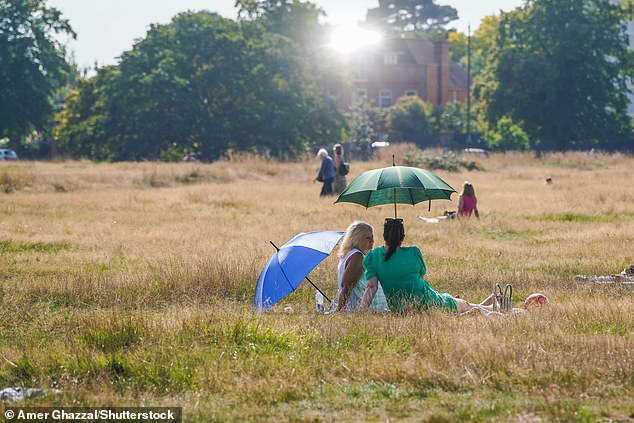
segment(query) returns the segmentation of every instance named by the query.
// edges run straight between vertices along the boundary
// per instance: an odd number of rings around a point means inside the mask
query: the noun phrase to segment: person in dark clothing
[[[334,194],[333,189],[333,183],[335,176],[336,172],[335,165],[333,160],[328,154],[327,150],[323,149],[320,149],[317,154],[317,157],[322,159],[321,167],[318,173],[313,182],[319,181],[323,183],[321,191],[320,196],[329,196]]]

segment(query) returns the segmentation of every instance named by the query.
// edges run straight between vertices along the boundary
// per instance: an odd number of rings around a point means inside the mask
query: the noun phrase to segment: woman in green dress
[[[385,220],[383,237],[386,246],[374,248],[364,257],[363,266],[366,271],[367,285],[360,308],[363,311],[373,299],[380,281],[391,311],[404,312],[411,309],[422,310],[434,308],[462,314],[469,311],[475,307],[486,307],[490,301],[489,298],[479,305],[471,304],[464,300],[455,298],[449,294],[436,292],[423,278],[426,273],[426,266],[421,251],[415,246],[401,247],[405,233],[402,219],[389,219]]]

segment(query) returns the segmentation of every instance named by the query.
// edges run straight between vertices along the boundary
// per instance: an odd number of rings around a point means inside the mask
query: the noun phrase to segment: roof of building
[[[409,38],[411,39],[402,39],[403,43],[407,48],[411,55],[412,54],[418,64],[431,64],[435,63],[434,45],[432,42],[422,39]]]

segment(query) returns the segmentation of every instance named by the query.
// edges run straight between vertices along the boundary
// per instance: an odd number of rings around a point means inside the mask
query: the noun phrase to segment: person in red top
[[[477,207],[477,198],[476,198],[473,185],[469,181],[464,181],[462,192],[459,197],[458,212],[458,217],[470,217],[473,213],[479,220],[479,213]]]

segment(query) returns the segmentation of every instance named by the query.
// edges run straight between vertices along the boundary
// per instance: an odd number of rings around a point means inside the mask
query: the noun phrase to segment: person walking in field
[[[475,194],[473,185],[469,182],[465,181],[463,185],[462,191],[459,197],[458,211],[458,215],[460,218],[465,217],[470,217],[473,213],[479,220],[479,213],[477,207],[477,199]]]
[[[337,311],[353,312],[357,310],[360,304],[367,285],[364,269],[362,265],[364,256],[372,249],[374,242],[372,225],[361,221],[355,221],[347,228],[339,249],[340,261],[338,267],[338,292]],[[389,310],[382,287],[378,284],[377,292],[369,306],[371,310],[380,312]]]
[[[344,153],[343,146],[340,144],[335,144],[333,147],[334,159],[335,167],[336,171],[334,181],[334,192],[340,195],[347,186],[346,174],[348,170],[345,166]]]
[[[318,151],[317,156],[319,158],[322,160],[321,165],[319,172],[315,178],[314,178],[313,182],[319,181],[323,184],[321,189],[320,196],[328,196],[333,195],[333,183],[335,176],[336,172],[335,165],[333,159],[329,156],[327,151],[323,148]]]

